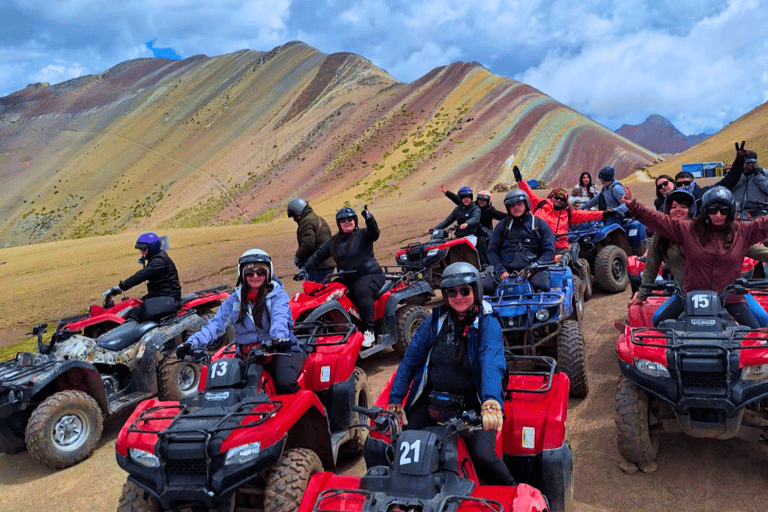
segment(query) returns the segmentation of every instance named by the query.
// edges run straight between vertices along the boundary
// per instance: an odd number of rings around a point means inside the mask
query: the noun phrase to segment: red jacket
[[[572,225],[603,219],[603,211],[576,210],[570,207],[560,210],[555,210],[551,199],[543,198],[534,193],[526,181],[523,180],[517,184],[521,190],[525,192],[529,198],[534,215],[545,221],[551,229],[555,237],[555,249],[566,249],[569,245],[567,235]],[[570,216],[568,212],[569,208],[571,211]]]

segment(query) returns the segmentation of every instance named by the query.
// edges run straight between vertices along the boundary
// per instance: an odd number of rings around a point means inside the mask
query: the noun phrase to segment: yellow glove
[[[393,413],[398,417],[400,421],[402,426],[404,427],[408,425],[406,414],[402,405],[397,403],[389,403],[388,406],[388,410]]]
[[[502,409],[499,403],[494,400],[487,400],[482,404],[481,411],[481,415],[483,423],[483,430],[492,430],[499,431],[502,429],[503,421]]]

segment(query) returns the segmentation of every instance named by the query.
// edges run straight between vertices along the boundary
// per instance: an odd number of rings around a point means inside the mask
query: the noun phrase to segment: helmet
[[[260,249],[250,249],[242,254],[238,261],[238,286],[242,281],[242,277],[245,266],[249,264],[259,263],[266,264],[269,269],[269,274],[267,277],[267,283],[271,282],[273,273],[274,271],[272,262],[270,256],[264,251]]]
[[[336,222],[339,229],[341,229],[340,224],[341,220],[347,219],[351,218],[354,219],[354,223],[356,228],[358,227],[358,217],[354,209],[350,207],[345,206],[338,210],[336,214]]]
[[[136,249],[140,249],[147,248],[150,255],[155,255],[159,253],[162,246],[162,242],[160,238],[155,233],[149,232],[140,235],[137,240],[135,246]]]
[[[485,190],[482,190],[478,192],[477,196],[477,200],[486,200],[489,206],[491,203],[491,195],[489,191]]]
[[[473,284],[475,295],[475,301],[478,305],[482,300],[483,287],[480,275],[478,269],[471,264],[466,262],[456,262],[447,266],[444,270],[442,274],[440,285],[441,290],[465,284]]]
[[[473,192],[471,188],[467,186],[464,186],[459,189],[457,196],[461,199],[465,197],[469,197],[471,200],[473,196]]]
[[[613,167],[607,166],[600,169],[598,173],[598,179],[602,181],[613,181],[615,175],[615,171]]]
[[[513,189],[506,194],[504,200],[504,204],[507,209],[508,210],[511,205],[520,201],[524,201],[526,206],[526,211],[530,211],[530,201],[526,193],[519,189]]]
[[[757,155],[755,151],[747,151],[746,159],[745,160],[745,164],[756,164],[757,162]]]
[[[663,206],[663,211],[668,214],[671,208],[671,204],[673,200],[675,201],[684,203],[689,205],[690,209],[689,217],[695,217],[697,209],[695,196],[687,189],[692,186],[685,187],[676,189],[665,197],[665,200]]]
[[[726,206],[730,207],[730,212],[727,218],[729,222],[733,220],[735,216],[735,200],[731,191],[723,186],[715,186],[706,191],[701,198],[701,208],[702,214],[705,220],[708,220],[707,208],[716,203],[720,203]]]
[[[305,209],[308,205],[307,201],[299,197],[297,197],[290,201],[287,206],[287,216],[297,221]]]

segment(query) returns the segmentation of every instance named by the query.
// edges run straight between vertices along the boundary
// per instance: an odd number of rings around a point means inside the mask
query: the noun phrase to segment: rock
[[[656,462],[649,462],[651,463],[643,464],[639,464],[638,466],[640,470],[644,473],[650,473],[655,472],[658,468],[658,466]]]
[[[620,464],[620,469],[626,474],[630,475],[636,473],[639,469],[637,465],[626,461],[622,461]]]

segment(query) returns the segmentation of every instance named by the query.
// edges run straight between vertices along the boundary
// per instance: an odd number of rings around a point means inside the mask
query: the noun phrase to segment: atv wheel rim
[[[72,451],[77,449],[85,442],[88,433],[87,422],[85,418],[77,414],[71,413],[63,416],[56,421],[53,427],[52,435],[52,439],[55,445],[62,451]]]
[[[612,277],[617,281],[621,281],[624,277],[626,270],[620,258],[615,258],[612,263],[611,267]]]
[[[197,380],[196,377],[196,372],[194,367],[188,364],[183,364],[183,365],[179,372],[178,377],[178,385],[181,391],[185,393],[189,391],[194,388]]]

